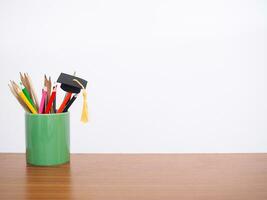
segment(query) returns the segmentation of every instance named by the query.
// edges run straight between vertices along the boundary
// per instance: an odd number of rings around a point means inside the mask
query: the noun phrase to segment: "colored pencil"
[[[67,112],[70,107],[76,99],[78,94],[75,94],[68,102],[65,107],[63,111],[63,112]]]
[[[52,104],[54,100],[54,99],[56,96],[56,91],[57,87],[56,85],[53,89],[53,91],[48,102],[45,112],[45,114],[48,114],[52,106]]]
[[[21,98],[25,103],[29,109],[33,114],[37,114],[36,110],[35,109],[31,104],[27,98],[24,94],[20,88],[18,91],[18,93]]]
[[[56,95],[53,102],[53,113],[56,113],[57,112],[56,105]]]
[[[42,91],[42,96],[40,105],[39,110],[39,114],[42,114],[44,109],[45,102],[47,97],[47,89],[45,86]]]
[[[65,107],[72,95],[72,93],[68,92],[63,101],[60,107],[57,111],[57,113],[61,113],[64,109]]]
[[[23,88],[22,82],[21,84],[21,88],[24,94],[32,105],[34,108],[35,106],[31,97],[30,98],[30,94],[26,87]]]

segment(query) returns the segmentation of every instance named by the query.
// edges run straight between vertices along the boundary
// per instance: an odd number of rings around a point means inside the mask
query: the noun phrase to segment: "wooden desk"
[[[79,199],[93,200],[97,199],[120,200],[142,199],[151,200],[186,200],[190,199],[205,200],[267,200],[267,154],[138,154],[80,154],[72,155],[71,163],[58,167],[35,167],[25,165],[25,154],[0,154],[0,200],[10,199],[14,200],[21,199]]]

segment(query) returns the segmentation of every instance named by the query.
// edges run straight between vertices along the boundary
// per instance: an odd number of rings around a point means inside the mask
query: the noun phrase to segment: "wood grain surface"
[[[119,200],[143,199],[150,200],[192,200],[267,200],[267,154],[75,154],[71,156],[71,163],[56,167],[33,167],[25,164],[25,154],[0,154],[0,200],[10,199],[14,200],[21,199],[80,199],[96,200],[100,199]]]

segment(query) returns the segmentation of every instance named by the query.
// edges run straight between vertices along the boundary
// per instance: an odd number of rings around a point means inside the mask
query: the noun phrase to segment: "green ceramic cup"
[[[69,162],[70,158],[70,116],[69,112],[62,113],[58,114],[32,114],[26,112],[25,116],[26,138],[26,157],[27,163],[32,165],[43,166],[51,166],[63,164]]]

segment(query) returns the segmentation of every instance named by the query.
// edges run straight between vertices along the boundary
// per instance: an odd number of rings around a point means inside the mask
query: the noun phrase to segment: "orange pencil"
[[[57,111],[57,113],[61,113],[64,109],[66,105],[70,98],[71,98],[72,94],[71,92],[68,92],[63,101],[60,107]]]

